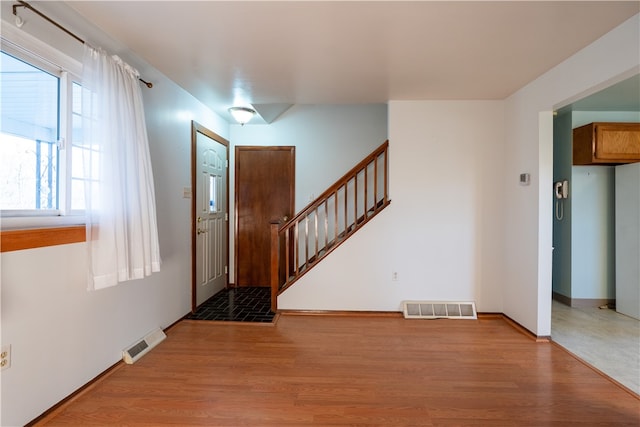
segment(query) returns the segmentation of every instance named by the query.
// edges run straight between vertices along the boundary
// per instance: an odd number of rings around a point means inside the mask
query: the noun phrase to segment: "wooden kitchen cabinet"
[[[607,165],[640,162],[640,123],[623,123],[596,122],[573,129],[573,165]]]

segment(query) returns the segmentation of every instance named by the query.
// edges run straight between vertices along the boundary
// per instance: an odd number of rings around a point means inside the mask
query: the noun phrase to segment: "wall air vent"
[[[157,329],[148,334],[141,340],[123,351],[123,359],[125,363],[132,364],[156,346],[167,337],[161,329]]]
[[[403,301],[403,308],[404,318],[409,319],[477,319],[476,307],[474,302],[431,301]]]

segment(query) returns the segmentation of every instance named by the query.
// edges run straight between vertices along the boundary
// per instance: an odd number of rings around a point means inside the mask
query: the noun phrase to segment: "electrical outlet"
[[[394,271],[392,273],[392,279],[393,281],[397,281],[399,280],[398,276],[398,272]]]
[[[9,345],[4,345],[0,350],[0,370],[8,369],[11,365],[11,346]]]

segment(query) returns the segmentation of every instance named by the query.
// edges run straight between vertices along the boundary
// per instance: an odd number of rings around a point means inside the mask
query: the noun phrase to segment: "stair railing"
[[[276,222],[271,223],[271,288],[272,312],[277,310],[277,296],[294,283],[320,261],[376,215],[390,203],[388,196],[388,140],[381,145],[294,217],[284,223]]]

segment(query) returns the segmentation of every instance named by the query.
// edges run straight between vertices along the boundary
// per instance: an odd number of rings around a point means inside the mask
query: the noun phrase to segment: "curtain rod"
[[[81,43],[86,44],[84,40],[64,27],[60,24],[53,20],[36,9],[26,2],[18,0],[18,4],[12,5],[13,13],[17,18],[17,7],[23,7],[30,10],[39,16],[74,38]],[[141,78],[137,78],[149,88],[153,88],[153,83],[145,81]]]

